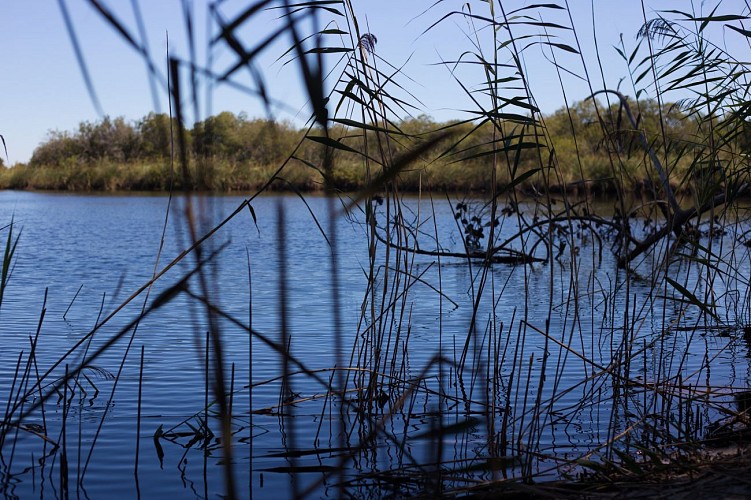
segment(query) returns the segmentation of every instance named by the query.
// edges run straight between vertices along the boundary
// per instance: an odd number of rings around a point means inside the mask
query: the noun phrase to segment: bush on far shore
[[[50,131],[47,140],[38,146],[28,164],[5,168],[0,158],[0,188],[84,191],[157,191],[188,188],[215,191],[252,191],[264,185],[294,150],[294,156],[270,188],[306,191],[322,190],[325,184],[320,164],[324,146],[312,140],[302,140],[306,133],[285,122],[249,118],[226,111],[194,124],[192,129],[183,131],[189,153],[190,179],[184,181],[171,145],[176,144],[180,126],[166,115],[152,113],[135,122],[106,117],[96,123],[82,122],[75,132]],[[593,99],[563,108],[535,123],[525,125],[524,138],[537,137],[539,146],[513,152],[511,162],[506,154],[495,155],[495,176],[499,188],[512,183],[512,169],[516,177],[534,169],[539,172],[517,187],[524,189],[564,189],[568,186],[586,184],[608,190],[613,188],[612,151],[617,149],[619,181],[636,188],[650,181],[645,157],[633,131],[617,130],[617,108],[602,108],[597,113]],[[389,157],[374,149],[388,147],[392,158],[410,149],[441,129],[453,128],[462,139],[458,144],[445,139],[399,174],[400,189],[410,191],[427,188],[477,192],[490,191],[493,156],[489,155],[499,133],[488,122],[479,128],[471,123],[448,122],[438,123],[423,115],[396,123],[400,131],[385,142],[373,139],[375,132],[369,130],[367,143],[360,131],[337,125],[331,128],[330,135],[350,149],[367,153],[372,158]],[[670,164],[672,175],[679,179],[689,167],[680,153],[690,146],[700,132],[695,123],[674,105],[666,103],[661,110],[656,102],[640,103],[642,128],[656,152]],[[363,188],[381,170],[379,164],[366,166],[362,155],[340,149],[335,151],[330,184],[341,191]],[[511,135],[518,134],[519,124],[510,123],[500,133]]]

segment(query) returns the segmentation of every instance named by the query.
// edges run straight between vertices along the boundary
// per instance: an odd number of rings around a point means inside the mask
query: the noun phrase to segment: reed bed
[[[174,183],[187,191],[179,198],[185,250],[165,264],[158,253],[150,280],[110,311],[51,365],[38,365],[36,354],[46,312],[43,306],[36,334],[18,354],[9,388],[0,444],[5,492],[12,495],[14,481],[48,481],[64,498],[85,489],[87,469],[108,416],[96,421],[93,442],[82,442],[84,420],[76,409],[86,397],[116,400],[123,369],[143,373],[144,354],[129,357],[142,321],[164,308],[187,306],[195,318],[194,346],[202,361],[203,386],[186,389],[203,396],[203,404],[181,410],[185,418],[159,426],[151,438],[160,464],[169,453],[199,451],[205,471],[210,457],[221,457],[222,493],[231,498],[254,494],[240,489],[241,477],[286,474],[290,496],[478,496],[499,494],[590,495],[650,486],[656,478],[689,478],[686,484],[705,485],[708,469],[694,464],[713,444],[747,446],[747,378],[718,382],[710,375],[716,358],[749,342],[748,217],[742,197],[747,193],[748,157],[745,153],[747,66],[707,38],[717,23],[746,38],[745,16],[721,11],[669,13],[646,21],[636,48],[620,47],[636,96],[650,93],[660,103],[674,90],[694,89],[694,97],[681,102],[682,113],[699,132],[690,139],[661,136],[659,123],[641,123],[639,102],[616,90],[597,88],[578,40],[568,3],[512,7],[491,1],[478,10],[440,3],[430,8],[431,27],[458,19],[467,26],[467,51],[446,63],[459,88],[477,104],[465,123],[492,128],[488,144],[466,146],[463,129],[448,126],[428,134],[406,134],[396,126],[396,114],[413,106],[403,100],[401,73],[378,56],[376,35],[363,31],[352,1],[279,2],[264,0],[225,17],[218,2],[209,8],[216,31],[208,44],[232,50],[237,62],[227,68],[201,67],[196,60],[169,60],[168,83],[174,126],[164,131],[173,146]],[[271,38],[245,45],[237,30],[272,8],[292,43],[287,55],[299,68],[311,107],[310,129],[259,189],[216,223],[209,222],[213,208],[190,190],[213,186],[211,157],[195,159],[189,154],[184,124],[189,108],[200,110],[195,84],[198,79],[235,84]],[[278,321],[273,332],[257,329],[254,270],[263,265],[248,255],[249,316],[244,319],[221,305],[218,272],[227,245],[216,234],[231,221],[246,216],[250,228],[259,223],[258,197],[301,164],[318,172],[327,196],[325,217],[309,223],[327,241],[330,303],[330,365],[318,368],[299,350],[290,297],[295,265],[287,253],[292,238],[283,207],[273,216],[276,222]],[[529,47],[542,47],[561,72],[561,60],[618,110],[616,121],[597,118],[615,195],[606,211],[592,199],[546,189],[522,198],[513,187],[533,179],[543,187],[591,180],[562,178],[560,160],[526,79],[523,61]],[[485,198],[455,198],[420,177],[418,200],[402,196],[402,176],[418,176],[427,159],[457,154],[467,159],[484,158],[488,191]],[[360,228],[367,247],[357,331],[345,331],[341,285],[342,220]],[[338,154],[357,154],[367,183],[365,188],[343,196],[334,182]],[[89,2],[148,61],[155,83],[165,81],[136,33],[99,2]],[[258,438],[269,421],[279,425],[278,465],[256,467]],[[229,332],[247,336],[249,375],[243,385],[226,346]],[[13,266],[18,233],[14,222],[7,226],[0,302]],[[451,296],[448,273],[459,268],[469,279],[465,293]],[[343,125],[365,146],[361,151],[331,133],[334,124]],[[428,312],[438,319],[427,343],[415,317]],[[29,434],[36,440],[30,457],[16,457],[16,444]],[[255,377],[259,361],[277,360],[275,377]],[[643,199],[629,195],[634,174],[647,179]],[[152,296],[151,290],[174,267],[182,276]],[[300,158],[299,147],[305,140],[319,145],[317,158]],[[144,442],[136,438],[134,481],[138,486]],[[141,404],[143,377],[138,380],[137,438],[142,438]],[[454,225],[452,246],[442,228],[447,218]],[[198,497],[217,493],[205,480]],[[449,320],[454,311],[462,315],[461,329]],[[558,442],[566,432],[578,436],[568,444]],[[745,454],[727,468],[745,467]]]

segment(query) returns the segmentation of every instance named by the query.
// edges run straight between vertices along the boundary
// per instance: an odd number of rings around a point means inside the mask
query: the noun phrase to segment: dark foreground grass
[[[447,492],[446,497],[455,497],[486,499],[502,497],[507,498],[582,498],[597,499],[620,498],[702,498],[713,499],[746,498],[751,490],[751,482],[748,478],[751,471],[751,448],[745,444],[726,448],[698,451],[691,455],[676,457],[661,464],[646,463],[631,471],[623,467],[613,467],[611,471],[588,475],[583,475],[575,480],[553,481],[535,484],[523,484],[513,481],[506,481],[484,484],[476,488]]]

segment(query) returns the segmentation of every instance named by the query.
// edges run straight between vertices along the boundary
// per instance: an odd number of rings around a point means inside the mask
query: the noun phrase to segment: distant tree
[[[291,151],[299,140],[301,134],[286,122],[276,122],[271,120],[261,119],[248,120],[241,116],[238,124],[239,128],[238,132],[240,147],[236,159],[240,161],[247,161],[257,165],[273,165],[280,164]]]
[[[84,122],[79,125],[78,137],[84,147],[84,154],[88,161],[93,161],[106,159],[121,162],[126,162],[136,158],[139,151],[139,142],[136,130],[121,117],[113,119],[106,115],[99,123]]]
[[[170,119],[168,115],[163,113],[157,114],[152,112],[142,119],[138,121],[135,128],[139,136],[140,146],[140,156],[147,158],[170,158],[172,140],[170,135],[177,132],[177,125],[176,120],[173,120],[173,130],[170,130]]]
[[[81,122],[76,133],[54,131],[50,132],[46,141],[36,148],[30,161],[30,166],[48,165],[53,166],[72,162],[80,164],[92,163],[104,160],[116,162],[127,162],[136,159],[140,156],[141,142],[139,135],[135,128],[121,117],[113,119],[107,116],[98,122]]]
[[[242,152],[242,141],[240,137],[240,127],[242,120],[232,113],[226,111],[195,123],[191,133],[193,141],[193,151],[197,156],[202,157],[236,158]]]
[[[54,166],[69,162],[79,163],[85,161],[84,156],[84,147],[80,140],[69,133],[69,132],[49,131],[47,140],[38,146],[34,151],[30,160],[29,165],[33,167],[45,165]]]

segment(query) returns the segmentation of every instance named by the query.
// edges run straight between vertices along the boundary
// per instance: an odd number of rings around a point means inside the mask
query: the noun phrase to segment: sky
[[[144,60],[104,19],[87,0],[3,0],[0,41],[0,134],[5,138],[9,165],[28,162],[35,148],[54,131],[75,131],[82,121],[98,121],[104,114],[134,122],[151,112],[168,112],[167,92],[162,84],[152,88]],[[489,3],[483,0],[351,0],[362,30],[377,36],[376,51],[382,71],[389,72],[387,63],[402,69],[394,80],[405,90],[393,86],[393,92],[415,104],[412,115],[426,114],[437,120],[464,118],[476,107],[445,63],[477,50],[477,43],[487,55],[492,46],[489,29],[481,30],[477,38],[468,35],[470,30],[463,18],[450,14],[468,3],[473,14],[488,15]],[[576,30],[551,29],[557,43],[580,47],[583,57],[556,49],[557,62],[569,71],[562,73],[563,87],[546,51],[537,43],[524,51],[524,65],[533,95],[542,112],[551,113],[568,102],[585,99],[591,91],[583,77],[586,71],[595,89],[620,87],[633,95],[623,77],[628,75],[627,65],[614,49],[622,38],[628,52],[637,44],[636,32],[645,21],[640,1],[567,0],[571,19],[565,10],[544,9],[545,19]],[[282,35],[256,60],[256,69],[277,105],[268,110],[254,93],[198,81],[199,109],[188,120],[199,119],[226,110],[252,117],[265,117],[270,111],[274,118],[290,120],[301,127],[309,114],[296,65],[284,53],[292,42]],[[171,56],[188,60],[191,52],[181,0],[100,0],[139,41],[145,35],[150,55],[158,71],[165,76],[167,47]],[[234,64],[234,55],[225,44],[209,45],[217,27],[208,14],[208,0],[187,0],[193,21],[193,37],[197,64],[220,71]],[[249,48],[282,25],[278,10],[260,13],[240,28],[241,41]],[[656,16],[657,9],[710,10],[718,3],[682,0],[644,0],[647,20]],[[88,90],[60,6],[65,5],[91,79],[98,106]],[[749,60],[749,48],[740,37],[718,27],[717,37],[739,60]],[[224,19],[232,19],[253,0],[226,0],[218,7]],[[469,91],[481,88],[482,76],[476,71],[459,69],[457,76]],[[720,3],[718,14],[748,14],[745,0],[727,0]],[[326,70],[331,72],[333,83],[341,70],[336,53],[326,60]],[[503,0],[507,10],[544,2],[519,0]],[[347,29],[340,16],[324,16],[328,28]],[[255,81],[246,70],[237,74],[237,82],[252,88]],[[140,31],[133,8],[138,7],[145,23]],[[508,51],[499,51],[499,62],[508,62]]]

